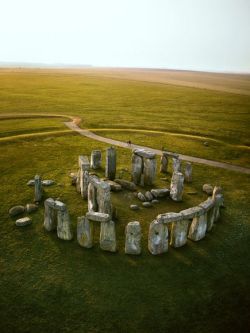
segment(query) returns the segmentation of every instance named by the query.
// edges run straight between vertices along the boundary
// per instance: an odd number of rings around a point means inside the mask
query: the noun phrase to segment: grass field
[[[32,214],[33,224],[25,229],[19,229],[14,226],[14,220],[8,216],[8,209],[15,204],[24,204],[33,201],[33,189],[25,184],[37,173],[45,179],[54,179],[57,184],[46,189],[45,197],[58,197],[68,205],[75,235],[77,216],[84,215],[88,207],[70,184],[69,173],[77,169],[77,155],[82,154],[90,155],[91,149],[100,149],[104,152],[106,145],[69,132],[59,133],[65,129],[60,118],[30,118],[23,120],[0,120],[1,137],[9,140],[0,141],[0,181],[1,185],[0,226],[0,327],[2,332],[184,332],[218,333],[223,332],[248,332],[250,296],[249,289],[250,268],[249,243],[250,238],[249,203],[249,176],[194,164],[194,182],[185,188],[184,200],[181,204],[173,203],[168,198],[153,208],[134,212],[128,209],[129,204],[136,201],[129,191],[112,195],[112,200],[118,211],[117,228],[118,250],[116,254],[103,253],[98,246],[99,226],[95,225],[95,247],[90,250],[83,249],[77,244],[76,237],[70,242],[59,241],[54,233],[47,233],[43,227],[43,209],[42,204],[37,212]],[[218,145],[222,151],[215,153],[218,146],[209,146],[210,152],[206,157],[236,163],[238,159],[243,166],[247,160],[247,149],[242,148],[243,155],[229,157],[233,150],[232,145],[248,145],[247,123],[250,102],[249,97],[197,89],[93,77],[89,76],[38,71],[10,72],[2,71],[1,75],[0,104],[1,114],[66,114],[83,117],[82,126],[92,128],[130,128],[161,131],[168,131],[199,136],[222,141]],[[195,205],[206,198],[201,189],[204,182],[221,185],[224,190],[226,208],[222,212],[222,217],[205,239],[197,243],[190,242],[184,247],[177,250],[170,248],[167,254],[157,257],[150,255],[147,250],[147,234],[148,226],[158,213],[176,211]],[[177,148],[184,152],[202,151],[202,142],[189,140],[185,137],[165,134],[149,135],[142,133],[129,133],[136,143],[157,147]],[[141,222],[143,234],[142,255],[138,257],[124,255],[124,229],[126,224],[134,219]],[[118,173],[129,179],[130,151],[118,148]],[[159,175],[156,186],[169,186],[171,174]],[[107,135],[125,139],[127,132],[107,130]],[[42,132],[40,137],[18,137]],[[228,150],[224,156],[222,152],[225,146]],[[190,196],[188,192],[198,192]],[[98,174],[103,175],[103,168]]]

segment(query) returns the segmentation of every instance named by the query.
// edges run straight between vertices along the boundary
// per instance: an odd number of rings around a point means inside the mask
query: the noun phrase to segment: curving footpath
[[[143,146],[135,145],[133,144],[129,145],[125,142],[120,141],[100,136],[86,129],[81,129],[78,125],[79,117],[71,122],[64,122],[65,125],[72,130],[77,132],[81,135],[97,141],[99,141],[113,145],[128,149],[141,148],[151,151],[158,155],[162,156],[162,152],[163,151]],[[212,166],[242,173],[250,174],[250,169],[243,167],[215,161],[195,157],[186,155],[179,154],[180,159],[190,162]],[[169,152],[170,155],[173,152]]]

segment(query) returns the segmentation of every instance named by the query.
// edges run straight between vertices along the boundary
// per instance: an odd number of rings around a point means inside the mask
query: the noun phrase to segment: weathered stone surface
[[[183,219],[188,220],[192,219],[196,216],[199,216],[203,214],[204,212],[203,208],[196,206],[195,207],[189,208],[181,211],[180,213],[183,217]]]
[[[91,159],[90,164],[91,168],[95,170],[95,169],[99,169],[101,166],[101,151],[99,150],[93,150],[91,153]]]
[[[216,196],[216,195],[221,194],[222,194],[222,188],[219,186],[215,186],[213,189],[212,196],[214,200]]]
[[[121,185],[122,187],[123,188],[131,191],[135,191],[136,189],[136,185],[132,182],[126,180],[120,179],[115,179],[115,182]]]
[[[94,186],[92,182],[90,182],[88,186],[88,210],[89,212],[94,211],[94,212],[98,211],[97,196],[97,190],[95,186]]]
[[[174,222],[173,221],[171,228],[171,232],[170,245],[175,248],[181,247],[185,245],[187,242],[187,235],[189,224],[189,220],[180,220],[182,221]]]
[[[85,171],[89,171],[90,169],[90,165],[88,156],[86,156],[80,155],[78,159],[79,166],[80,170]]]
[[[163,173],[167,173],[168,165],[168,156],[165,154],[164,153],[161,157],[160,164],[160,172]]]
[[[146,199],[142,192],[138,192],[137,196],[140,201],[145,202],[146,200]]]
[[[50,186],[55,184],[55,181],[51,180],[42,180],[42,185],[45,186]]]
[[[156,155],[156,154],[150,151],[145,150],[143,149],[139,149],[137,148],[133,150],[133,153],[141,157],[148,159],[155,159]]]
[[[143,158],[135,154],[133,154],[132,157],[132,173],[131,171],[132,181],[136,184],[140,184],[141,180],[141,178],[143,167]]]
[[[145,199],[146,197],[147,201],[151,201],[155,198],[154,197],[150,191],[147,191],[145,194]]]
[[[100,240],[100,248],[105,251],[116,252],[116,237],[115,224],[112,220],[110,221],[101,223]]]
[[[81,171],[80,169],[80,189],[81,197],[82,195],[83,199],[87,199],[88,197],[88,193],[89,177],[89,172],[87,171]]]
[[[76,180],[76,189],[77,193],[80,193],[81,191],[80,184],[80,180],[81,170],[79,169],[77,173]]]
[[[156,219],[161,223],[165,223],[168,224],[166,223],[176,222],[182,220],[183,217],[182,216],[180,213],[166,213],[162,214],[159,214]]]
[[[97,194],[96,198],[97,200],[98,210],[99,212],[109,214],[111,217],[112,213],[111,196],[110,190],[110,186],[107,182],[101,181],[100,182],[97,188]]]
[[[25,209],[27,213],[31,213],[37,210],[38,208],[38,206],[34,204],[30,203],[31,204],[26,204],[26,205]]]
[[[92,221],[101,222],[108,222],[110,219],[110,215],[105,213],[95,212],[87,212],[86,215],[87,219]]]
[[[189,229],[188,238],[194,241],[198,241],[205,237],[206,232],[207,228],[207,213],[204,212],[201,216],[197,216],[193,218],[192,222]]]
[[[139,222],[137,221],[133,221],[135,222],[129,222],[126,227],[125,232],[126,236],[125,245],[125,252],[126,254],[139,255],[141,252],[141,227]]]
[[[209,217],[211,220],[209,222],[209,229],[210,231],[212,227],[214,222],[218,221],[218,220],[220,217],[220,208],[223,206],[224,202],[224,198],[222,194],[218,194],[213,196],[214,200],[214,207]]]
[[[63,240],[70,240],[74,237],[73,236],[71,229],[71,223],[66,205],[63,203],[59,201],[55,201],[55,207],[58,211],[57,212],[57,237]]]
[[[150,202],[153,204],[158,204],[159,202],[159,200],[155,199],[154,199]]]
[[[31,181],[30,179],[27,183],[28,186],[34,186],[35,182],[35,181],[33,178]]]
[[[151,202],[145,201],[147,202],[144,202],[142,203],[143,207],[148,208],[152,207],[152,206]]]
[[[122,186],[114,181],[110,180],[106,180],[106,182],[110,185],[111,191],[116,192],[120,191],[122,190]]]
[[[182,173],[178,172],[174,172],[172,176],[170,188],[170,196],[172,200],[177,201],[182,201],[182,198],[184,186],[184,177]]]
[[[15,226],[21,227],[26,226],[31,224],[32,222],[31,218],[27,217],[23,217],[25,218],[21,218],[17,220],[16,220],[15,224],[17,225]]]
[[[213,186],[209,184],[204,184],[202,189],[203,191],[204,192],[208,194],[208,195],[212,195],[213,191]]]
[[[93,247],[93,226],[92,222],[87,219],[87,218],[83,216],[77,218],[77,238],[79,245],[86,248],[90,248]]]
[[[163,189],[152,189],[151,191],[152,195],[156,198],[160,198],[169,196],[170,192],[170,190],[165,188],[161,188]]]
[[[51,231],[56,229],[57,223],[57,212],[55,208],[55,201],[51,198],[49,198],[44,201],[45,212],[44,210],[44,227],[47,231]]]
[[[181,172],[181,162],[179,158],[173,158],[172,161],[173,173],[177,172]]]
[[[36,202],[40,202],[42,198],[42,188],[41,177],[37,175],[36,175],[34,179],[35,181],[34,185],[35,187],[35,194],[34,201]]]
[[[199,204],[199,207],[203,208],[205,212],[206,212],[212,208],[213,206],[214,208],[215,202],[212,198],[209,197],[207,200]]]
[[[25,209],[25,207],[21,205],[19,205],[12,207],[9,211],[9,215],[13,217],[20,214],[24,213]]]
[[[152,159],[146,158],[144,160],[143,174],[144,178],[144,185],[152,185],[154,182],[156,177],[157,167],[157,162],[156,158]]]
[[[111,147],[106,150],[106,164],[105,175],[108,179],[113,180],[115,179],[116,171],[116,149],[113,147]]]
[[[191,183],[192,181],[192,164],[189,162],[187,162],[185,167],[185,171],[184,174],[185,180],[187,183]]]
[[[139,210],[139,206],[134,204],[132,204],[131,206],[130,204],[130,209],[133,210]]]
[[[164,253],[168,251],[168,229],[167,225],[163,225],[163,224],[156,220],[155,220],[150,223],[148,237],[148,248],[151,254],[156,255]]]

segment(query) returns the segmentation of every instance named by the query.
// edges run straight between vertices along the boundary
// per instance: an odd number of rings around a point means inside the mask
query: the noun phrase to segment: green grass
[[[98,248],[99,226],[95,225],[95,247],[88,250],[79,247],[76,238],[76,219],[87,212],[87,205],[70,184],[69,173],[77,169],[77,158],[79,154],[90,155],[92,149],[101,149],[104,153],[106,145],[69,132],[61,133],[63,119],[48,119],[26,119],[24,124],[13,119],[0,121],[1,134],[14,137],[19,134],[31,134],[35,131],[42,133],[41,137],[21,137],[6,141],[0,141],[0,202],[0,328],[2,333],[17,332],[143,332],[190,332],[195,333],[248,332],[250,297],[249,287],[250,269],[249,243],[250,239],[249,208],[249,176],[228,171],[199,165],[193,165],[194,182],[185,188],[184,201],[179,204],[166,199],[155,207],[134,212],[127,208],[132,203],[139,203],[129,191],[111,195],[118,212],[116,224],[118,249],[116,254],[105,253]],[[248,139],[246,123],[249,97],[188,88],[91,78],[85,75],[68,75],[30,71],[23,73],[1,73],[0,108],[2,114],[12,113],[19,114],[31,113],[64,114],[78,115],[84,118],[82,126],[106,128],[138,128],[181,131],[184,117],[190,118],[184,133],[205,136],[224,141],[223,148],[230,144],[246,144]],[[204,182],[223,186],[226,208],[222,210],[222,217],[205,239],[196,243],[189,241],[186,247],[178,249],[170,248],[168,253],[161,256],[152,256],[147,249],[148,224],[160,213],[180,210],[197,204],[206,198],[201,189]],[[55,180],[57,184],[45,189],[45,197],[59,198],[67,204],[73,224],[74,238],[71,242],[60,241],[55,234],[46,232],[43,227],[43,204],[32,216],[33,224],[25,229],[18,229],[8,214],[8,209],[14,205],[32,202],[34,193],[25,183],[39,173],[43,178]],[[142,133],[130,133],[132,141],[154,147],[174,147],[193,152],[209,149],[214,160],[228,158],[229,150],[223,153],[213,146],[199,148],[201,141],[161,134],[147,136]],[[124,232],[126,224],[134,220],[140,221],[142,226],[142,255],[138,257],[124,255]],[[129,179],[131,153],[125,149],[118,149],[118,173]],[[170,174],[158,176],[156,187],[169,186]],[[232,155],[232,161],[239,159],[243,164],[245,157]],[[127,132],[120,132],[120,136],[125,138]],[[104,175],[104,168],[97,174]],[[222,121],[225,127],[218,127]],[[118,134],[109,132],[111,137]],[[190,196],[188,192],[198,192]]]

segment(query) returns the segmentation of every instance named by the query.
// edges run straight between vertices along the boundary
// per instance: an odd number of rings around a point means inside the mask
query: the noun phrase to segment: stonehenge
[[[133,183],[143,186],[146,185],[152,185],[154,182],[156,176],[157,166],[156,158],[156,154],[149,151],[147,151],[143,149],[135,149],[133,150],[132,159],[132,169],[131,176]]]

